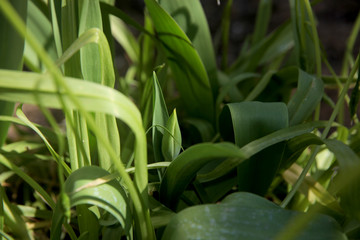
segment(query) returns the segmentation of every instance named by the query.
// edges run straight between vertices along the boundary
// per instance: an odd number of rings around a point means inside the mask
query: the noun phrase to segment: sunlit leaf
[[[73,172],[68,178],[65,183],[65,191],[69,198],[70,202],[70,208],[79,205],[94,205],[102,208],[113,215],[123,227],[125,235],[126,233],[127,235],[131,225],[131,216],[128,197],[125,191],[116,179],[113,179],[109,181],[101,181],[97,184],[91,184],[96,180],[104,178],[105,179],[109,174],[107,171],[95,166],[85,167]],[[61,208],[60,204],[57,204],[53,218],[52,233],[52,238],[56,239],[61,229],[61,224],[64,218],[64,213]]]

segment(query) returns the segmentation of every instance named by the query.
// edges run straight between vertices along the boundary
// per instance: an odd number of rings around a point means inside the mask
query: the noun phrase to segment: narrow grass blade
[[[4,14],[0,13],[0,54],[0,69],[6,69],[21,70],[22,66],[22,62],[24,47],[24,40],[16,31],[13,27],[3,15]],[[27,14],[27,1],[25,2],[17,0],[18,1],[12,1],[13,6],[20,15],[25,21]],[[14,108],[14,103],[4,102],[6,101],[0,101],[0,115],[8,116],[13,114]],[[0,147],[4,144],[8,133],[9,123],[5,122],[0,122]]]
[[[316,29],[316,25],[310,4],[308,0],[304,1],[290,0],[291,18],[292,26],[292,30],[295,42],[295,51],[297,55],[297,59],[299,68],[309,73],[316,73],[317,77],[321,78],[321,53],[320,49],[319,40]]]
[[[259,3],[257,12],[256,16],[255,27],[254,32],[252,38],[252,42],[253,44],[257,44],[259,42],[266,36],[268,25],[270,21],[272,9],[272,0],[261,0]]]
[[[0,193],[1,197],[0,198],[2,202],[5,218],[5,226],[11,230],[11,232],[16,238],[21,239],[27,240],[34,239],[31,233],[26,227],[24,219],[21,217],[20,212],[16,205],[11,204],[8,199],[6,195],[5,191],[1,185],[0,187]]]
[[[261,64],[267,63],[275,59],[280,56],[289,51],[293,45],[292,34],[290,24],[286,22],[275,30],[265,38],[260,41],[259,43],[252,47],[247,51],[240,55],[238,59],[235,62],[230,68],[230,72],[232,76],[242,73],[249,72],[255,72],[256,68]]]
[[[64,161],[59,155],[53,148],[49,142],[40,130],[30,121],[28,119],[19,107],[18,109],[17,107],[16,114],[23,123],[37,133],[43,141],[48,149],[50,153],[56,161],[58,163],[59,167],[63,167],[65,171],[65,175],[69,175],[71,172],[71,170]]]
[[[57,59],[58,55],[57,49],[54,41],[54,37],[52,29],[52,24],[49,20],[47,16],[32,1],[28,1],[28,6],[27,25],[28,31],[30,31],[35,35],[38,42],[42,44],[46,50],[53,60]],[[37,72],[41,72],[47,70],[43,64],[36,54],[27,41],[25,42],[24,57],[24,62],[27,67],[33,71]]]
[[[356,114],[357,116],[357,112],[360,96],[360,63],[359,61],[358,72],[358,77],[355,85],[352,91],[349,105],[350,111],[350,117],[353,118]],[[359,18],[360,20],[360,17]]]
[[[204,119],[212,123],[214,122],[214,115],[213,98],[209,79],[203,64],[198,54],[189,39],[172,18],[160,7],[156,1],[152,0],[145,0],[145,3],[152,19],[157,33],[157,38],[164,48],[179,91],[186,110],[190,116]]]

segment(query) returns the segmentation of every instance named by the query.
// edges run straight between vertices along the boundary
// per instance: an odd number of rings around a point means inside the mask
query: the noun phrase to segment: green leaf
[[[111,160],[120,176],[122,177],[131,195],[137,216],[146,224],[150,224],[150,216],[147,207],[147,158],[145,132],[143,128],[141,117],[136,105],[129,99],[119,92],[111,88],[79,79],[67,78],[61,79],[63,85],[67,90],[66,92],[62,91],[62,103],[59,99],[58,88],[47,74],[40,74],[25,72],[21,72],[0,70],[0,99],[4,100],[25,102],[33,104],[42,103],[44,107],[59,108],[63,108],[64,102],[69,110],[80,110],[85,116],[86,112],[99,112],[114,115],[128,125],[135,135],[135,148],[134,152],[135,164],[135,185],[126,172],[124,167],[120,162],[118,156],[111,155]],[[101,131],[95,128],[94,122],[92,122],[92,130],[97,137],[105,140]],[[144,236],[152,235],[152,231],[148,225],[147,228],[142,228]],[[104,146],[111,152],[110,144]],[[87,121],[92,119],[88,116]]]
[[[253,44],[255,44],[262,40],[266,35],[267,31],[268,25],[270,22],[272,7],[272,0],[261,0],[259,3],[257,12],[256,16],[255,27],[252,39]]]
[[[300,135],[310,132],[315,128],[324,127],[326,126],[327,122],[312,122],[282,129],[270,134],[255,140],[249,143],[241,148],[242,153],[248,158],[261,151],[273,145],[283,141],[288,140]],[[206,174],[199,175],[199,179],[203,181],[208,181],[216,179],[228,173],[238,165],[244,161],[239,158],[228,158],[221,163],[212,171]]]
[[[295,51],[298,63],[298,67],[308,73],[317,73],[317,77],[321,77],[321,54],[318,36],[316,30],[316,25],[311,8],[309,0],[304,1],[290,0],[291,19],[292,29],[293,34],[293,38],[295,42]]]
[[[289,50],[293,45],[292,34],[291,29],[289,23],[284,23],[265,38],[263,39],[243,54],[241,54],[234,64],[230,67],[231,75],[236,75],[241,73],[250,72],[255,72],[259,65],[270,62],[273,60],[289,51]]]
[[[116,179],[110,177],[109,173],[105,170],[99,167],[93,166],[83,167],[73,172],[65,182],[65,191],[69,198],[70,202],[70,207],[81,205],[93,205],[102,208],[113,215],[122,226],[126,234],[129,232],[131,226],[132,220],[129,204],[129,200],[125,191]],[[61,224],[64,218],[64,214],[61,208],[61,204],[57,204],[53,217],[53,223],[51,228],[52,234],[52,239],[58,239],[61,228]]]
[[[207,73],[201,60],[196,50],[186,35],[171,17],[171,16],[162,9],[155,0],[145,0],[145,3],[152,19],[156,30],[158,39],[164,48],[178,89],[180,93],[182,101],[184,104],[189,116],[202,118],[212,123],[214,122],[214,116],[213,97]]]
[[[16,31],[0,11],[0,62],[0,69],[8,69],[19,70],[22,68],[23,60],[22,62],[24,47],[24,40]],[[23,19],[26,19],[27,13],[27,1],[15,0],[17,1],[11,1],[11,3],[16,10]],[[13,114],[14,108],[14,103],[4,102],[6,101],[0,101],[0,115],[9,116]],[[0,147],[4,144],[8,133],[9,123],[5,122],[0,122]]]
[[[350,117],[353,118],[357,113],[358,106],[360,95],[360,63],[359,61],[358,72],[358,77],[356,81],[356,83],[352,91],[349,105],[350,111]],[[360,20],[360,17],[359,18]]]
[[[178,204],[179,198],[188,185],[193,179],[198,171],[208,163],[215,160],[226,158],[237,158],[240,162],[246,159],[246,157],[238,147],[230,143],[219,143],[215,144],[209,143],[204,143],[192,146],[179,155],[176,159],[173,160],[167,169],[160,186],[160,199],[163,204],[174,210]]]
[[[153,126],[152,133],[152,138],[154,153],[155,161],[159,162],[163,161],[162,148],[161,146],[164,133],[164,129],[162,127],[166,128],[165,127],[167,122],[169,118],[169,116],[166,105],[163,95],[160,83],[159,82],[155,72],[153,72],[153,113],[152,126]]]
[[[36,38],[38,42],[42,44],[46,50],[53,60],[57,59],[58,55],[57,49],[55,44],[54,39],[52,28],[52,24],[49,20],[47,16],[32,2],[34,1],[28,1],[27,27],[28,31],[30,31]],[[33,71],[39,72],[47,70],[27,41],[25,42],[24,57],[24,61],[25,65]]]
[[[179,154],[181,149],[181,145],[182,141],[180,129],[176,113],[176,109],[175,108],[172,114],[169,118],[166,124],[166,130],[163,137],[162,142],[162,152],[165,159],[165,161],[171,161],[176,158]]]
[[[194,47],[197,51],[203,63],[208,75],[212,90],[213,96],[217,96],[218,86],[216,60],[208,23],[201,4],[199,0],[162,0],[158,3],[168,12],[181,28],[187,36],[192,43]]]
[[[304,214],[296,211],[285,210],[265,199],[249,193],[241,192],[239,193],[234,193],[228,196],[219,204],[211,204],[191,207],[182,211],[172,218],[165,231],[162,239],[230,239],[275,239],[277,235],[281,232],[286,224],[295,218]],[[307,224],[295,239],[312,239],[316,240],[329,239],[338,240],[347,239],[346,235],[340,231],[340,227],[334,219],[324,215],[317,215],[316,217],[309,220]]]
[[[24,219],[21,216],[21,212],[18,208],[17,205],[10,203],[2,186],[0,186],[0,201],[2,202],[1,206],[3,209],[5,224],[5,225],[11,232],[14,236],[15,237],[19,239],[25,239],[23,240],[33,239],[33,238],[30,232],[26,227]]]
[[[220,130],[223,136],[226,140],[230,140],[234,139],[236,144],[241,147],[252,141],[288,126],[288,113],[285,103],[243,102],[239,103],[235,103],[227,104],[220,116]],[[240,191],[249,191],[260,194],[265,194],[277,172],[282,158],[284,144],[280,143],[272,146],[262,151],[251,157],[251,159],[238,166],[238,173],[239,183],[238,187]]]
[[[291,67],[292,68],[285,69],[276,75],[291,82],[290,78],[291,79],[298,79],[298,85],[297,90],[293,96],[290,100],[288,104],[289,118],[289,124],[292,126],[300,123],[306,120],[313,112],[317,106],[320,102],[322,98],[324,90],[324,86],[322,80],[305,72],[300,69],[295,68]]]
[[[360,160],[359,156],[354,153],[349,146],[340,141],[332,139],[323,140],[330,151],[334,153],[336,157],[340,167],[340,173],[338,177],[337,187],[340,192],[341,200],[341,206],[346,210],[348,214],[360,220],[360,207],[357,200],[360,196],[360,186],[359,182],[360,176],[359,172],[360,166]]]

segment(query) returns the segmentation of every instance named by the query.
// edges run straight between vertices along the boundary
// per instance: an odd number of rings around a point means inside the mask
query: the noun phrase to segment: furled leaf
[[[152,132],[152,137],[154,153],[155,161],[159,162],[163,161],[162,148],[161,146],[164,133],[164,129],[161,127],[165,127],[169,117],[166,104],[163,95],[160,83],[159,82],[155,72],[153,72],[153,116],[152,123],[153,127]]]
[[[166,161],[171,161],[176,158],[179,154],[181,149],[181,145],[182,141],[180,129],[176,113],[176,109],[175,108],[172,114],[169,118],[166,124],[166,129],[168,130],[164,132],[164,135],[162,141],[162,152],[164,157]]]
[[[252,141],[288,126],[288,115],[286,105],[282,103],[240,102],[242,103],[235,103],[227,104],[220,117],[220,129],[225,139],[230,140],[234,139],[237,146],[241,147]],[[238,176],[239,180],[238,187],[240,191],[249,191],[260,194],[265,194],[277,172],[281,162],[284,146],[283,142],[270,147],[252,156],[250,160],[243,163],[238,166]]]
[[[269,201],[256,195],[244,192],[234,193],[228,196],[219,204],[212,204],[196,206],[185,209],[172,218],[166,229],[162,238],[165,240],[170,239],[174,240],[181,239],[250,239],[256,240],[265,239],[275,239],[278,234],[283,231],[284,226],[293,219],[304,214],[299,212],[287,210],[283,209]],[[318,240],[327,239],[340,240],[347,239],[346,235],[340,230],[340,227],[334,219],[324,215],[318,215],[314,218],[311,218],[306,225],[295,239],[300,240],[305,240],[309,239]]]

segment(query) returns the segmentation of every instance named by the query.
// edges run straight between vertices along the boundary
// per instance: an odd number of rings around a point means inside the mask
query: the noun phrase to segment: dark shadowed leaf
[[[259,196],[244,192],[231,194],[227,197],[219,204],[211,204],[191,207],[180,212],[170,222],[165,231],[162,239],[166,240],[169,239],[175,240],[180,239],[245,239],[259,240],[266,239],[275,239],[278,233],[282,231],[285,225],[290,221],[303,213],[283,209],[271,202]],[[309,240],[307,239],[318,240],[328,239],[337,240],[344,240],[348,238],[341,232],[340,227],[334,219],[324,215],[317,215],[315,218],[311,219],[307,225],[295,239],[300,240]]]

